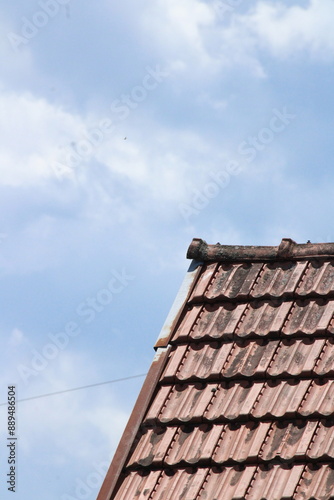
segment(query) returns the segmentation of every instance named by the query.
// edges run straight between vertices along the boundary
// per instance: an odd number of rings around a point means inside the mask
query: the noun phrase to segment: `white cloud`
[[[2,147],[0,151],[0,184],[7,186],[38,185],[50,178],[56,178],[51,166],[59,154],[59,148],[73,137],[79,134],[84,124],[80,118],[50,104],[44,99],[35,97],[29,93],[18,93],[3,90],[0,94],[0,132],[2,139]]]
[[[5,8],[2,8],[0,15],[0,29],[2,34],[0,44],[0,54],[1,60],[6,61],[6,64],[3,64],[0,71],[1,75],[1,79],[6,80],[7,84],[9,82],[17,83],[21,79],[30,75],[33,67],[33,56],[30,47],[26,46],[24,50],[19,51],[15,51],[11,43],[9,34],[16,29],[4,14]]]
[[[199,183],[206,178],[206,172],[215,153],[211,145],[198,134],[186,128],[176,132],[157,123],[139,111],[134,120],[130,119],[126,124],[127,141],[121,133],[121,128],[107,137],[93,149],[91,158],[70,169],[72,174],[67,181],[58,179],[51,166],[55,160],[62,161],[61,146],[67,150],[67,145],[78,142],[96,124],[87,118],[74,115],[28,93],[1,91],[0,96],[0,132],[3,138],[3,145],[0,151],[0,185],[14,209],[9,211],[8,218],[2,221],[1,234],[6,230],[11,234],[1,241],[0,265],[3,273],[24,273],[55,266],[77,251],[76,243],[97,229],[128,222],[132,224],[148,211],[162,212],[177,213],[177,202],[184,200],[191,192],[194,175]]]
[[[274,56],[285,57],[295,54],[299,51],[306,50],[315,58],[326,59],[332,59],[334,54],[334,33],[332,27],[332,21],[334,14],[334,3],[330,0],[311,0],[306,7],[295,5],[286,5],[280,2],[258,2],[255,7],[248,15],[235,17],[238,29],[244,29],[255,37],[260,46],[271,51]]]
[[[16,328],[15,327],[12,331],[8,340],[8,344],[10,348],[16,348],[22,344],[24,338],[24,334],[23,333],[20,329]]]
[[[154,46],[161,59],[168,61],[173,83],[176,90],[191,79],[196,80],[215,77],[223,70],[237,69],[245,68],[252,77],[261,78],[266,77],[266,71],[258,56],[259,49],[268,50],[273,57],[285,58],[305,50],[312,58],[322,60],[333,59],[334,35],[331,24],[334,13],[334,3],[330,0],[312,0],[305,6],[286,4],[282,2],[269,2],[259,1],[249,7],[245,14],[236,6],[222,22],[214,7],[214,2],[203,3],[196,0],[188,0],[181,5],[176,2],[159,2],[142,15],[142,25],[150,40],[154,39]]]
[[[212,98],[208,92],[202,92],[198,95],[197,100],[198,104],[203,105],[201,106],[209,107],[215,110],[220,112],[225,109],[227,108],[228,102],[226,99],[216,99]]]
[[[146,190],[146,196],[173,202],[184,195],[184,182],[186,177],[195,170],[200,174],[206,166],[196,158],[209,152],[209,145],[195,133],[185,130],[179,131],[177,135],[168,129],[158,128],[144,116],[136,126],[127,123],[128,139],[123,141],[120,130],[104,136],[102,141],[94,147],[88,157],[81,156],[77,165],[71,164],[68,160],[68,153],[72,147],[73,152],[79,151],[78,144],[82,141],[88,143],[87,138],[94,125],[85,117],[80,117],[53,105],[44,99],[36,98],[30,94],[23,94],[3,91],[0,95],[0,131],[4,143],[0,151],[0,185],[15,187],[55,185],[57,189],[53,190],[52,197],[56,196],[63,205],[65,200],[57,193],[60,187],[59,176],[81,186],[82,192],[89,190],[90,196],[85,199],[88,203],[93,190],[98,196],[94,198],[94,203],[110,204],[110,197],[103,188],[105,179],[101,170],[93,168],[94,158],[107,168],[110,178],[127,179],[129,188]],[[48,236],[45,232],[50,226],[51,219],[47,216],[37,224],[42,224],[44,228],[40,236]],[[64,172],[57,173],[53,167],[56,161],[64,166]],[[138,199],[143,198],[138,190]]]
[[[219,66],[219,61],[206,46],[207,40],[205,34],[208,29],[213,29],[217,18],[214,10],[209,4],[195,0],[187,0],[180,2],[173,0],[167,2],[159,0],[152,3],[144,12],[141,17],[143,36],[155,41],[155,46],[161,57],[168,61],[171,72],[177,74],[186,72],[191,66],[191,71],[199,76],[202,71],[202,78],[207,76],[206,72],[215,73]]]
[[[171,131],[160,128],[154,131],[155,123],[145,123],[142,128],[145,132],[133,131],[133,136],[129,133],[130,138],[126,141],[121,141],[117,138],[112,138],[101,147],[97,153],[97,159],[108,167],[109,171],[116,173],[129,181],[133,188],[137,189],[137,198],[144,201],[157,200],[164,202],[174,202],[183,198],[186,192],[187,177],[190,178],[196,172],[199,177],[203,175],[207,165],[202,160],[203,156],[209,152],[209,145],[195,133],[187,131],[178,131],[177,135]]]

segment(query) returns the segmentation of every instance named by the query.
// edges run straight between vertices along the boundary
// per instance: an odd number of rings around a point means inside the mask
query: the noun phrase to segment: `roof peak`
[[[238,262],[292,260],[315,259],[334,258],[334,243],[311,243],[299,244],[289,238],[283,238],[279,246],[251,246],[229,245],[222,245],[218,243],[214,245],[207,244],[205,241],[199,238],[194,238],[189,246],[187,254],[187,258],[199,261],[212,262]]]

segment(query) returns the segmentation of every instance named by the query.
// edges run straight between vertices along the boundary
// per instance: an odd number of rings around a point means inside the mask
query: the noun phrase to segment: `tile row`
[[[323,416],[327,417],[334,412],[334,380],[324,379],[302,380],[295,379],[281,380],[270,380],[266,382],[244,380],[238,383],[231,382],[178,384],[170,386],[161,386],[147,412],[144,423],[153,424],[159,422],[163,424],[189,422],[193,423],[226,420],[245,419],[250,416],[256,419],[279,418]]]
[[[195,379],[204,380],[244,377],[250,377],[307,376],[311,375],[320,376],[334,375],[334,338],[315,338],[307,337],[302,339],[288,338],[277,340],[268,340],[264,338],[252,339],[240,339],[222,342],[214,341],[174,345],[169,355],[168,362],[161,378],[162,382],[182,382]]]
[[[246,304],[216,303],[208,303],[200,305],[195,305],[186,311],[184,318],[172,337],[172,343],[194,340],[200,340],[204,338],[219,339],[231,338],[235,336],[242,338],[250,336],[258,336],[262,337],[272,334],[280,334],[288,336],[299,334],[310,335],[323,332],[334,333],[334,324],[333,320],[334,310],[334,300],[327,300],[323,299],[313,300],[308,299],[288,302],[274,301],[257,301]]]
[[[201,500],[213,500],[217,499],[232,500],[257,500],[261,499],[272,500],[292,499],[297,500],[328,500],[333,498],[334,470],[332,465],[324,465],[318,466],[311,464],[297,465],[291,468],[279,465],[267,466],[263,465],[242,467],[214,467],[209,469],[201,468],[196,469],[192,468],[158,471],[153,471],[146,473],[131,472],[125,479],[113,500]]]
[[[257,263],[230,264],[228,263],[210,264],[205,267],[191,296],[191,300],[197,300],[210,299],[214,300],[223,299],[277,297],[297,295],[301,297],[313,294],[323,296],[334,291],[334,261],[295,261],[293,262]]]
[[[245,462],[256,463],[260,461],[271,461],[277,459],[288,461],[295,459],[323,460],[334,459],[334,426],[332,420],[298,420],[291,422],[287,421],[261,422],[252,421],[242,424],[211,424],[207,423],[196,426],[185,425],[173,427],[163,427],[144,429],[136,446],[128,462],[127,467],[136,466],[149,467],[153,465],[154,467],[184,465],[196,465],[200,462],[212,463],[218,465],[225,465],[232,462],[241,463]]]

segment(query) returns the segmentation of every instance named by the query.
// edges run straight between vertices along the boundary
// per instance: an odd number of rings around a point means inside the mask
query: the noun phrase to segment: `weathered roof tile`
[[[237,339],[233,344],[233,348],[226,364],[222,372],[223,376],[229,378],[236,378],[240,376],[250,377],[254,377],[255,375],[264,377],[272,360],[278,346],[279,342],[278,340],[267,341],[266,339],[244,340]]]
[[[299,262],[291,262],[276,262],[265,264],[261,274],[256,283],[253,290],[251,292],[250,296],[254,298],[274,298],[291,296],[295,291],[300,280],[307,266],[307,262],[303,261]]]
[[[203,482],[207,473],[207,469],[199,469],[187,468],[185,469],[166,470],[162,474],[155,492],[154,497],[157,500],[181,500],[187,498],[197,498]]]
[[[304,416],[314,415],[327,416],[333,415],[334,411],[334,380],[329,380],[324,378],[322,379],[314,379],[310,384],[307,396],[304,401],[299,411],[300,414]]]
[[[154,489],[161,474],[161,471],[153,471],[149,474],[148,471],[136,471],[127,474],[115,495],[113,500],[127,500],[131,499],[138,500],[147,500]]]
[[[204,485],[199,495],[195,500],[210,500],[225,498],[240,500],[244,499],[251,480],[255,472],[256,467],[248,467],[244,468],[240,467],[215,467],[210,469]]]
[[[270,380],[264,384],[263,390],[258,399],[251,413],[255,418],[272,417],[283,417],[288,418],[298,414],[298,410],[306,396],[307,391],[310,385],[310,380],[287,379],[289,380]]]
[[[250,421],[244,424],[233,423],[224,426],[224,430],[221,436],[212,458],[213,461],[218,464],[223,464],[230,461],[243,462],[251,460],[255,461],[259,454],[262,445],[269,430],[270,426],[270,422],[260,422]]]
[[[333,464],[329,464],[320,466],[312,464],[305,467],[301,482],[297,489],[294,499],[297,500],[328,500],[333,499],[334,491],[334,471]]]
[[[286,466],[274,465],[260,465],[257,469],[254,480],[248,495],[247,496],[247,500],[257,500],[261,499],[272,500],[290,500],[293,496],[301,477],[304,467],[303,465]]]
[[[236,418],[249,415],[264,385],[264,382],[252,382],[244,380],[239,383],[233,383],[225,382],[215,385],[211,384],[207,387],[207,391],[214,391],[207,410],[204,414],[205,418],[211,421],[223,418],[230,420],[238,419]]]
[[[224,427],[223,424],[212,425],[212,424],[200,424],[194,433],[194,428],[185,426],[179,427],[174,439],[171,449],[166,459],[166,463],[169,465],[176,465],[184,462],[189,465],[197,464],[201,460],[210,462],[212,457],[213,452]]]
[[[274,377],[283,375],[287,376],[308,375],[313,372],[320,355],[325,345],[325,339],[314,339],[310,338],[296,339],[287,338],[280,341],[275,358],[273,360],[271,365],[268,370],[268,374]]]
[[[313,437],[313,441],[307,453],[307,456],[312,459],[321,459],[325,460],[334,458],[334,424],[333,420],[323,420],[319,422]]]
[[[294,422],[281,420],[273,423],[271,427],[261,449],[260,456],[263,460],[269,461],[279,457],[283,460],[290,460],[296,457],[306,457],[313,437],[316,431],[319,422],[315,420],[313,421],[297,420],[293,421]]]
[[[177,430],[175,427],[161,427],[159,428],[145,429],[138,442],[128,463],[128,466],[137,465],[147,467],[154,463],[156,465],[164,462],[169,448],[173,440]]]

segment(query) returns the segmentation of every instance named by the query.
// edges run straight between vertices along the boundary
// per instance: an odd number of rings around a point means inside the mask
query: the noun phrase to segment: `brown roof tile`
[[[205,461],[210,462],[215,448],[222,432],[225,425],[221,424],[213,425],[208,423],[199,425],[195,433],[193,428],[184,426],[179,428],[169,453],[166,459],[166,464],[171,465],[181,464],[184,462],[185,464],[192,465],[196,464],[200,461]]]
[[[204,469],[185,468],[187,469],[175,469],[167,470],[163,472],[154,492],[154,498],[157,500],[173,500],[187,498],[196,498],[198,495],[208,470]]]
[[[162,378],[164,380],[173,376],[180,382],[195,378],[203,380],[213,378],[215,379],[219,378],[221,372],[232,349],[233,344],[230,342],[223,344],[216,341],[208,343],[201,342],[199,343],[193,343],[188,346],[179,346],[171,353],[169,362]],[[180,352],[182,357],[173,355]]]
[[[135,448],[131,457],[128,462],[128,466],[138,465],[140,466],[147,467],[153,464],[156,465],[164,463],[169,448],[174,439],[177,429],[176,427],[162,427],[151,429],[146,428],[141,436],[139,441]]]
[[[309,387],[308,392],[302,405],[300,409],[299,408],[299,413],[304,416],[314,415],[327,416],[333,415],[334,411],[334,380],[324,379],[315,379],[311,382]]]
[[[204,298],[210,300],[219,300],[234,299],[238,298],[240,300],[247,299],[251,291],[262,268],[262,264],[253,263],[255,264],[248,263],[246,264],[221,264],[218,269],[217,273],[214,274],[211,282],[204,293]]]
[[[156,345],[160,361],[147,380],[131,418],[135,430],[127,429],[115,456],[120,465],[114,462],[102,488],[98,500],[228,500],[329,499],[334,497],[334,309],[334,244],[299,244],[284,238],[278,247],[251,247],[208,245],[201,240],[194,240],[187,255],[197,259],[192,265]]]
[[[325,346],[326,340],[321,338],[317,339],[308,338],[296,339],[289,338],[287,339],[282,339],[279,343],[277,351],[267,372],[270,376],[275,377],[282,375],[295,377],[295,376],[303,374],[304,376],[313,373],[320,355]]]
[[[299,284],[296,291],[297,295],[303,296],[312,294],[321,296],[330,294],[332,290],[332,286],[334,278],[334,261],[325,262],[317,261],[312,261],[308,263],[306,271]]]
[[[303,472],[304,466],[295,464],[293,467],[288,466],[272,465],[260,465],[257,469],[249,492],[247,495],[247,500],[257,500],[261,499],[272,500],[289,500],[293,497]]]
[[[225,498],[236,499],[244,499],[251,480],[255,472],[255,467],[248,467],[244,468],[240,467],[213,467],[215,468],[209,469],[205,484],[204,484],[200,493],[196,500],[221,499]]]
[[[301,481],[294,496],[295,500],[329,500],[334,498],[334,471],[333,464],[329,464],[320,466],[313,464],[305,467]]]
[[[289,380],[271,380],[264,384],[263,389],[251,413],[256,418],[261,418],[266,417],[270,418],[275,417],[283,417],[288,418],[297,415],[302,403],[305,398],[311,383],[310,380],[287,379]]]
[[[314,371],[318,376],[327,375],[334,375],[334,338],[327,338],[325,341],[325,345],[323,350],[319,357],[318,363],[315,365]]]
[[[324,421],[320,421],[314,434],[312,443],[307,453],[307,456],[312,459],[321,459],[325,460],[329,458],[332,459],[334,458],[334,423],[332,420]]]
[[[277,333],[281,331],[285,322],[287,319],[292,306],[292,302],[268,302],[261,301],[257,302],[252,302],[248,304],[245,310],[244,315],[236,326],[235,334],[240,337],[245,337],[257,335],[258,336],[264,336],[273,333]]]
[[[204,414],[204,418],[211,420],[218,420],[222,418],[232,420],[236,419],[240,417],[245,417],[251,413],[253,407],[263,388],[264,384],[263,382],[252,382],[245,380],[243,380],[238,383],[223,382],[223,383],[217,385],[213,384],[208,385],[207,391],[214,391],[207,410]]]
[[[303,261],[298,262],[288,261],[286,262],[277,262],[269,263],[264,265],[261,273],[250,294],[250,297],[260,299],[261,297],[272,298],[292,296],[296,289],[307,266],[307,262]]]
[[[224,426],[224,431],[221,435],[216,449],[212,457],[213,461],[218,464],[222,464],[233,461],[238,462],[255,461],[259,455],[261,447],[269,430],[270,426],[270,422],[260,422],[250,421],[244,424],[233,423]]]
[[[332,327],[329,326],[334,312],[334,300],[328,301],[322,299],[316,300],[298,300],[292,304],[291,315],[288,319],[287,323],[282,330],[284,334],[290,335],[298,333],[313,334],[319,332],[329,331],[333,333]]]
[[[154,471],[148,474],[148,471],[143,470],[141,471],[131,472],[125,477],[120,486],[113,499],[118,500],[141,499],[148,498],[148,495],[152,492],[156,485],[161,473],[160,471]]]
[[[291,460],[294,458],[306,457],[313,437],[316,431],[318,425],[318,421],[296,420],[292,422],[282,420],[280,421],[273,422],[261,448],[260,456],[264,461],[269,461],[279,457],[283,460]]]
[[[279,246],[252,246],[222,245],[218,243],[215,245],[208,245],[203,239],[194,238],[188,249],[187,258],[205,262],[268,262],[284,260],[327,259],[334,258],[334,243],[298,244],[289,238],[283,238]]]
[[[274,356],[279,344],[279,340],[256,339],[252,340],[237,339],[233,344],[233,348],[227,362],[222,369],[222,375],[227,378],[252,377],[257,376],[264,377],[266,374]]]

